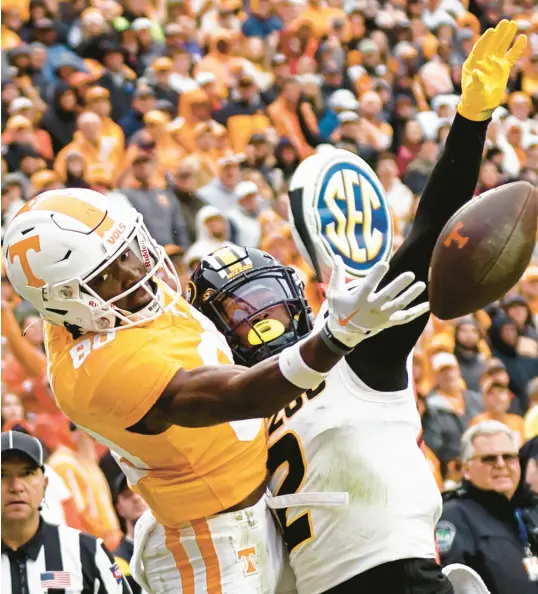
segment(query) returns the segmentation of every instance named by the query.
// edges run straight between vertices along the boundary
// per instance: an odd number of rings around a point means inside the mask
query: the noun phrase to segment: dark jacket
[[[520,510],[529,537],[532,554],[538,555],[538,540],[533,534],[538,534],[538,497],[521,484],[511,501],[499,493],[481,490],[465,481],[462,488],[445,494],[444,510],[436,531],[437,542],[443,566],[453,563],[462,563],[474,569],[482,578],[492,594],[538,594],[538,582],[530,581],[523,564],[525,553],[525,546],[520,536],[515,514],[516,509]]]
[[[283,179],[285,183],[289,183],[293,174],[297,168],[300,162],[299,156],[295,148],[288,138],[284,137],[280,139],[280,140],[275,149],[275,157],[276,163],[275,168],[282,170]],[[295,160],[291,162],[288,162],[283,159],[282,154],[287,146],[288,147],[292,148],[296,154]]]
[[[503,299],[501,304],[504,311],[507,315],[511,306],[518,305],[525,307],[527,314],[526,320],[524,326],[518,330],[520,335],[538,341],[538,330],[536,329],[531,308],[525,298],[519,295],[514,296]]]
[[[59,101],[62,95],[70,89],[69,85],[63,81],[59,81],[55,86],[52,104],[45,113],[42,119],[40,127],[47,131],[51,136],[53,151],[55,155],[63,148],[73,140],[73,136],[77,126],[77,113],[73,111],[67,111],[61,108]]]
[[[173,105],[174,111],[174,116],[177,111],[179,99],[179,95],[176,91],[171,88],[157,84],[152,84],[151,86],[153,90],[158,101],[167,101]]]
[[[454,353],[459,363],[461,374],[465,382],[468,389],[477,392],[481,392],[480,383],[480,379],[483,371],[484,363],[484,357],[480,352],[477,346],[471,349],[463,346],[458,340],[460,326],[472,324],[480,334],[480,327],[473,319],[465,318],[455,326],[455,344]]]
[[[254,133],[262,131],[270,126],[270,121],[266,113],[266,105],[260,95],[259,95],[249,102],[239,99],[234,99],[225,103],[222,108],[214,112],[213,117],[215,121],[228,128],[229,136],[233,148],[247,142]]]
[[[255,14],[251,14],[242,25],[242,32],[245,37],[258,37],[265,39],[273,32],[282,30],[284,26],[280,18],[276,16],[272,16],[267,19]]]
[[[85,180],[83,177],[76,177],[68,171],[66,176],[65,185],[68,188],[77,188],[90,189],[91,187]]]
[[[181,205],[169,189],[152,188],[138,189],[126,188],[119,191],[124,194],[135,209],[143,215],[144,221],[150,234],[160,246],[171,244],[179,245],[184,248],[188,247],[189,243],[187,231]]]
[[[179,189],[170,181],[170,189],[174,194],[180,204],[187,230],[189,238],[191,244],[197,240],[196,219],[196,215],[201,208],[206,205],[206,202],[200,198],[196,192],[192,193],[186,192]]]
[[[526,476],[527,469],[530,459],[538,460],[538,435],[526,441],[520,449],[519,454],[520,458],[521,474],[522,480],[524,480]]]
[[[463,378],[468,389],[476,392],[480,392],[480,380],[484,366],[484,357],[478,350],[474,351],[460,347],[457,343],[454,349],[454,354],[458,361],[462,377]]]
[[[444,397],[434,390],[426,397],[426,409],[422,419],[423,429],[423,439],[428,446],[435,454],[441,463],[444,474],[448,463],[459,457],[460,452],[461,438],[471,419],[484,411],[480,394],[468,390],[464,392],[465,408],[465,415],[461,416],[455,413]]]
[[[492,324],[488,331],[488,340],[492,352],[492,356],[500,359],[504,364],[510,377],[510,388],[516,397],[510,411],[519,414],[525,414],[528,408],[528,401],[527,386],[529,381],[538,375],[538,358],[519,355],[514,347],[504,341],[501,335],[502,328],[507,325],[514,325],[516,324],[502,313],[498,313],[492,320]]]
[[[112,106],[111,118],[117,122],[130,112],[132,103],[133,95],[135,87],[132,81],[125,77],[113,75],[110,71],[106,71],[98,81],[97,84],[107,89],[110,93],[110,99]]]
[[[110,45],[119,43],[120,39],[116,31],[111,32],[107,32],[97,35],[93,35],[83,40],[76,49],[77,54],[86,59],[92,59],[103,63],[104,55],[103,49],[107,44]]]
[[[131,108],[131,110],[121,117],[118,123],[122,129],[125,135],[126,141],[129,141],[132,136],[137,132],[141,130],[144,126],[143,118],[144,114],[137,110],[138,109]]]

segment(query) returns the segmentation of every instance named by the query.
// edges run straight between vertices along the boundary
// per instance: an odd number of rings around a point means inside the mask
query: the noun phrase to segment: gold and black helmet
[[[266,252],[255,248],[246,248],[232,245],[222,248],[203,258],[194,272],[184,293],[185,299],[214,323],[217,328],[225,337],[233,352],[236,363],[251,366],[279,352],[312,331],[313,317],[304,295],[304,286],[294,269],[283,265]]]

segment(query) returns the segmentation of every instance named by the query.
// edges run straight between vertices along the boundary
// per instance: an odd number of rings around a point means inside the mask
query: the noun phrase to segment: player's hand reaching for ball
[[[474,121],[484,121],[490,118],[493,112],[502,102],[511,69],[521,56],[528,40],[525,35],[520,35],[509,50],[519,27],[515,21],[502,20],[495,28],[489,29],[481,36],[463,65],[462,74],[462,95],[457,109],[460,114],[467,119]]]
[[[427,301],[405,310],[427,287],[423,282],[414,282],[414,274],[410,272],[403,273],[381,290],[376,292],[380,283],[389,269],[388,263],[378,263],[371,269],[365,278],[346,283],[345,278],[345,266],[340,256],[335,258],[334,267],[327,291],[328,312],[327,327],[332,336],[347,347],[352,348],[364,339],[390,327],[407,323],[428,312],[430,307]]]

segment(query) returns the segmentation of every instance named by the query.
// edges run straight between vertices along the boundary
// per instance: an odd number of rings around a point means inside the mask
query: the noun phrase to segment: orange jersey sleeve
[[[91,408],[108,415],[110,420],[123,428],[129,427],[139,421],[154,405],[174,375],[184,364],[176,354],[161,351],[156,345],[149,342],[138,344],[127,341],[121,341],[122,345],[121,354],[117,347],[113,350],[111,359],[107,361],[109,372],[102,375],[96,383],[95,390],[91,400]],[[118,365],[122,365],[122,373],[116,373],[112,370]],[[130,378],[126,386],[125,377]]]
[[[149,336],[140,335],[134,328],[132,331],[94,335],[90,338],[83,337],[71,343],[61,350],[56,364],[58,371],[53,377],[53,389],[61,407],[71,419],[78,415],[76,408],[82,407],[86,416],[93,418],[102,417],[122,428],[128,427],[140,420],[153,406],[172,377],[182,364],[176,353],[157,347]],[[77,394],[77,400],[66,400],[64,396],[69,393]],[[52,362],[56,358],[52,355]]]
[[[48,326],[46,334],[53,389],[61,407],[71,419],[82,414],[92,424],[103,419],[119,428],[127,428],[140,420],[152,407],[176,372],[182,367],[189,369],[205,364],[200,353],[203,349],[203,330],[197,320],[184,308],[162,316],[146,326],[83,336],[75,340],[63,329]],[[227,344],[221,343],[221,350],[227,351]],[[76,398],[71,398],[70,394],[76,394]]]
[[[133,489],[144,498],[159,521],[168,526],[178,526],[184,521],[211,515],[239,503],[265,480],[267,449],[262,421],[258,419],[228,423],[201,428],[187,428],[174,425],[161,434],[153,435],[138,434],[127,430],[148,412],[179,368],[191,369],[205,365],[231,364],[232,355],[224,337],[218,333],[212,323],[181,299],[176,308],[143,326],[101,334],[87,334],[75,340],[62,328],[47,327],[46,332],[50,376],[55,396],[60,407],[69,418],[98,441],[113,450]]]

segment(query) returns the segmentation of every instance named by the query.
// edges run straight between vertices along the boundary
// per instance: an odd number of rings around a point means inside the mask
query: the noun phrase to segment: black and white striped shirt
[[[58,526],[47,523],[41,518],[38,530],[31,540],[14,552],[2,541],[1,594],[42,594],[48,590],[48,594],[130,594],[130,589],[109,551],[104,546],[102,540],[63,525]]]

